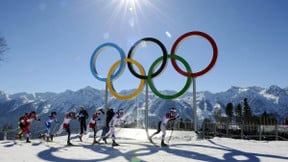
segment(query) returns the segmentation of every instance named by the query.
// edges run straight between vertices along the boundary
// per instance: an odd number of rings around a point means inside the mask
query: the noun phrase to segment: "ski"
[[[78,146],[71,143],[67,143],[65,146],[69,147],[70,146]]]
[[[79,136],[80,142],[87,141],[89,139],[90,133],[91,132],[87,132],[87,133],[80,135]]]
[[[152,139],[153,138],[148,138],[150,143],[154,145],[152,146],[161,147],[155,143]]]
[[[154,142],[151,138],[149,138],[149,142],[152,144],[154,145],[152,146],[160,147],[164,147],[162,148],[169,147],[169,145],[165,144],[161,144],[159,145]]]
[[[195,132],[197,139],[203,139],[204,137],[204,135],[202,131],[195,131]]]

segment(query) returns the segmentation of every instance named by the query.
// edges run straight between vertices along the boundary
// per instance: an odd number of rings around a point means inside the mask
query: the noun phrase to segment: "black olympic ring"
[[[135,53],[135,49],[137,49],[138,45],[139,45],[143,42],[153,42],[157,44],[161,48],[163,55],[162,63],[158,70],[154,73],[152,74],[152,78],[153,78],[161,73],[166,66],[167,62],[167,51],[165,47],[162,43],[162,42],[154,38],[149,37],[145,38],[144,38],[136,42],[130,49],[128,53],[128,58],[130,58],[130,60]],[[148,78],[147,74],[146,76],[141,75],[136,72],[135,71],[131,63],[129,61],[128,63],[128,67],[131,73],[136,77],[140,79],[146,79]]]

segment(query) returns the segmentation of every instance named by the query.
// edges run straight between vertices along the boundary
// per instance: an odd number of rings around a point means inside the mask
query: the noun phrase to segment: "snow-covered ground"
[[[138,162],[142,161],[149,162],[171,162],[182,162],[187,161],[204,162],[222,162],[226,161],[233,162],[239,161],[244,162],[288,162],[288,141],[265,141],[243,140],[239,140],[224,138],[202,139],[197,139],[194,133],[190,131],[174,131],[169,142],[170,147],[157,147],[148,142],[146,135],[145,130],[141,129],[135,129],[119,128],[117,134],[118,139],[116,140],[121,146],[113,147],[111,145],[100,144],[92,145],[92,138],[86,138],[83,142],[79,142],[76,134],[72,134],[72,142],[76,146],[65,146],[66,142],[66,136],[59,136],[54,138],[54,142],[46,142],[39,139],[33,139],[31,143],[26,143],[23,141],[14,141],[12,140],[0,141],[0,162],[35,162],[44,161],[67,162],[79,161],[88,162],[104,161],[127,162]],[[161,133],[153,139],[159,145]],[[171,133],[168,129],[166,139],[167,144]],[[149,130],[149,134],[152,134],[154,130]],[[111,143],[111,139],[107,141]]]

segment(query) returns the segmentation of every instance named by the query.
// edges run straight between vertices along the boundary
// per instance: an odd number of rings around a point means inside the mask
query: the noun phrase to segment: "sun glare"
[[[115,7],[112,14],[111,21],[109,22],[113,22],[121,17],[121,21],[123,22],[127,22],[129,23],[131,27],[135,27],[135,25],[139,19],[139,16],[144,15],[142,9],[148,6],[149,8],[152,5],[149,0],[116,0],[109,4],[116,6]]]
[[[147,24],[151,21],[149,16],[153,14],[165,17],[159,9],[156,4],[160,1],[152,0],[112,0],[107,3],[106,9],[109,9],[109,16],[104,25],[108,26],[107,31],[111,31],[115,30],[115,26],[117,26],[117,30],[123,32],[129,32],[128,34],[132,37],[127,38],[130,45],[130,41],[134,42],[136,37],[143,34],[141,34],[144,30],[143,25]],[[166,33],[167,37],[168,37],[172,36],[168,33]]]
[[[123,7],[120,7],[125,9],[125,11],[128,11],[132,14],[138,15],[136,13],[138,9],[141,10],[140,2],[137,0],[121,0],[121,5],[119,5]]]

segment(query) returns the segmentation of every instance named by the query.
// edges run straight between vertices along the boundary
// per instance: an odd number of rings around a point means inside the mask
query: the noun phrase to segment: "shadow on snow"
[[[178,156],[184,158],[205,161],[222,162],[226,161],[235,162],[241,161],[242,162],[260,162],[259,156],[260,157],[273,158],[275,161],[280,159],[284,160],[288,160],[288,157],[279,156],[275,155],[271,155],[245,152],[224,146],[218,144],[211,140],[207,140],[215,146],[200,145],[192,144],[174,144],[169,147],[156,147],[148,143],[125,143],[118,147],[113,147],[105,145],[81,145],[75,146],[85,149],[91,150],[97,153],[105,154],[105,156],[99,158],[86,160],[80,159],[67,159],[55,156],[54,153],[64,148],[62,147],[50,147],[49,149],[39,152],[38,155],[40,158],[46,161],[57,161],[66,162],[81,161],[90,162],[111,160],[120,156],[124,158],[128,161],[132,161],[133,158],[139,161],[145,161],[140,158],[143,156],[151,155],[155,154],[161,150],[166,152],[172,155]],[[180,148],[184,146],[188,146],[192,148],[195,147],[210,149],[225,151],[221,159],[208,155],[210,154],[201,153],[191,150],[185,150]],[[137,145],[141,147],[141,148],[134,149],[130,150],[128,145]],[[237,156],[245,157],[245,160],[237,160]],[[123,147],[125,148],[123,152]]]

